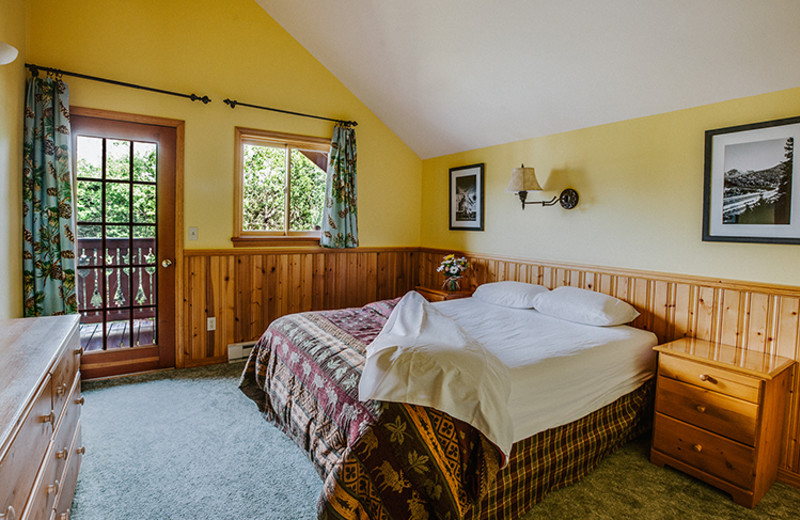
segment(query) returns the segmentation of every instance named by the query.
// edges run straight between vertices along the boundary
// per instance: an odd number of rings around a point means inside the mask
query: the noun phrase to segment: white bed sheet
[[[453,319],[470,335],[508,367],[511,375],[511,388],[509,403],[514,443],[544,430],[572,422],[610,403],[635,389],[654,374],[657,356],[652,348],[657,344],[656,336],[649,332],[627,326],[601,327],[584,325],[546,316],[531,309],[517,309],[495,305],[471,298],[434,303],[435,308]]]

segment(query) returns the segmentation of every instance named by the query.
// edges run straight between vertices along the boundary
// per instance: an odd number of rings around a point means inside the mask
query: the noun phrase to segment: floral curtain
[[[358,246],[357,218],[356,147],[355,130],[349,126],[337,124],[334,128],[331,144],[327,173],[326,192],[320,243],[322,247],[337,248],[354,248]]]
[[[24,312],[25,317],[77,313],[75,285],[75,267],[70,150],[69,94],[67,85],[61,79],[32,77],[28,82],[24,118],[23,173],[23,272]]]

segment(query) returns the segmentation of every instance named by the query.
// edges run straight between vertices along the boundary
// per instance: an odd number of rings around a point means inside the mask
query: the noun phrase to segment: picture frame
[[[450,168],[449,173],[449,230],[484,231],[484,162],[460,167]]]
[[[793,159],[793,147],[800,137],[800,116],[782,119],[705,131],[705,151],[703,221],[703,241],[745,242],[783,244],[800,244],[800,178],[797,164]]]

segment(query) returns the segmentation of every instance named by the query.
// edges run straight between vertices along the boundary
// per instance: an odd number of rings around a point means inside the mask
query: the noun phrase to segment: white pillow
[[[562,286],[536,296],[534,300],[534,308],[544,314],[566,320],[589,325],[602,326],[612,326],[619,325],[633,321],[640,314],[634,307],[623,301],[611,296],[593,291],[566,286]]]
[[[482,284],[473,292],[473,297],[485,302],[508,307],[519,308],[533,308],[536,295],[549,291],[545,286],[513,281],[498,282]]]

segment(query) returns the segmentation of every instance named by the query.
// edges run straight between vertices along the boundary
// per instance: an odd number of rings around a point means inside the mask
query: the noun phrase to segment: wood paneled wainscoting
[[[419,250],[415,248],[362,248],[347,250],[320,249],[277,249],[185,250],[183,272],[183,303],[182,346],[176,350],[176,363],[179,368],[227,361],[227,344],[257,340],[272,320],[287,314],[306,311],[358,306],[374,301],[403,295],[417,284]],[[216,330],[207,332],[207,320],[210,316],[216,318]]]
[[[561,264],[466,253],[472,266],[464,285],[473,287],[486,282],[513,280],[541,284],[551,288],[568,285],[593,290],[612,295],[632,303],[641,314],[632,325],[655,333],[661,343],[687,336],[738,346],[764,356],[778,355],[800,361],[800,287],[717,280],[709,278],[599,267]],[[800,379],[796,364],[791,373],[790,393],[787,403],[786,419],[782,440],[782,452],[779,474],[780,480],[800,488]],[[453,251],[422,249],[419,255],[419,282],[433,288],[441,285],[442,277],[435,271],[443,256]]]

